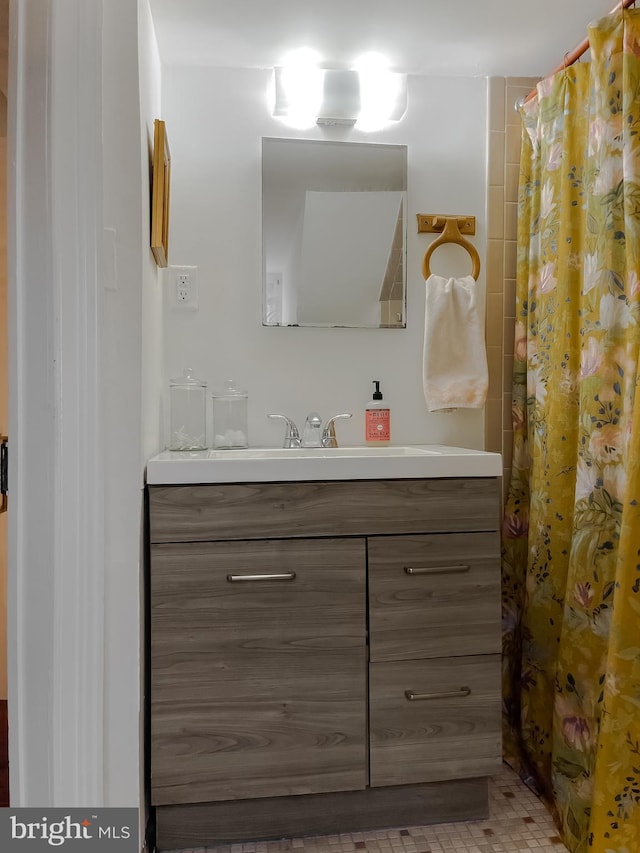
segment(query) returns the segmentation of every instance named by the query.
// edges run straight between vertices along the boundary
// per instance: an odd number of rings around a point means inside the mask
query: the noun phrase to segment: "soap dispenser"
[[[380,382],[374,379],[375,390],[371,401],[367,404],[365,412],[365,440],[367,445],[377,446],[388,445],[390,442],[390,409],[383,401],[383,395],[380,390]]]

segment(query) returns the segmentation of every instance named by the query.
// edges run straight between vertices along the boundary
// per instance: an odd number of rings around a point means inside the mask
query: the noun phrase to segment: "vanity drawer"
[[[363,540],[330,539],[170,544],[151,547],[151,764],[152,802],[157,805],[360,789],[366,785],[366,645],[365,548]]]
[[[370,656],[372,661],[399,660],[416,658],[496,653],[500,651],[500,546],[498,533],[454,533],[412,536],[370,538],[368,542],[370,637]]]
[[[501,767],[501,676],[500,655],[380,663],[370,664],[370,783],[372,787],[484,776],[494,774]]]
[[[195,640],[196,634],[218,651],[245,650],[245,644],[258,643],[272,648],[279,637],[287,645],[315,637],[309,648],[354,648],[366,645],[365,540],[333,538],[320,540],[265,540],[241,542],[179,543],[151,546],[151,637],[157,648]]]
[[[247,539],[291,538],[333,536],[365,536],[373,534],[409,534],[435,532],[498,531],[500,515],[499,481],[495,478],[436,479],[222,484],[218,485],[148,486],[150,509],[150,542],[164,542]]]

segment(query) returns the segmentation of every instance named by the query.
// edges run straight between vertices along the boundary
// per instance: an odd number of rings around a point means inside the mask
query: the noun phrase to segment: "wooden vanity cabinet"
[[[495,478],[306,482],[148,487],[150,517],[151,801],[156,810],[159,849],[287,835],[329,833],[394,825],[484,817],[488,812],[487,777],[500,766],[500,653],[499,482]]]
[[[365,546],[362,539],[310,539],[236,542],[180,543],[153,545],[151,586],[152,758],[152,799],[155,804],[196,802],[311,793],[362,788],[366,786],[366,641]]]

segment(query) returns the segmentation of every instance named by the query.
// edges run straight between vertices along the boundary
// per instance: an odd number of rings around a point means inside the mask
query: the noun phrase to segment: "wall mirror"
[[[263,287],[263,326],[286,326],[400,328],[406,327],[406,226],[407,146],[396,145],[262,138]]]

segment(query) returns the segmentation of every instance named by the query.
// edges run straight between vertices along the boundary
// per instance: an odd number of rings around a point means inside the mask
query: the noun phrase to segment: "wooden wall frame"
[[[158,267],[168,267],[168,260],[169,217],[170,207],[170,174],[171,160],[165,122],[156,118],[154,122],[154,139],[152,173],[151,231],[151,248]]]

